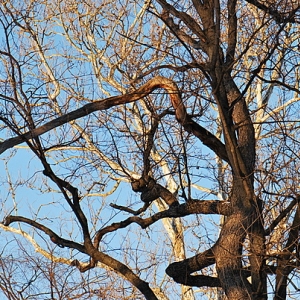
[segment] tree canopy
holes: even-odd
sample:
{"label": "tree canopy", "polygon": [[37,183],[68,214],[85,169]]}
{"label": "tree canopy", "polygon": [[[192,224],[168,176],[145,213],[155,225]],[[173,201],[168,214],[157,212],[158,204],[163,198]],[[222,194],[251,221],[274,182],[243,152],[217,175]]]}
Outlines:
{"label": "tree canopy", "polygon": [[56,0],[20,1],[8,0],[0,3],[0,83],[1,225],[0,290],[9,299],[140,299],[296,299],[299,295],[299,238],[300,222],[299,161],[300,137],[299,40],[300,6],[298,1],[214,0],[165,1]]}

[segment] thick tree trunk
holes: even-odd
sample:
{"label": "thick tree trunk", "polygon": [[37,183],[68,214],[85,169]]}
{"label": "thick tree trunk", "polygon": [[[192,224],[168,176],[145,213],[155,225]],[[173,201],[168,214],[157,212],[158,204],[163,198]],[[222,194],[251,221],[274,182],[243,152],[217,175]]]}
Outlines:
{"label": "thick tree trunk", "polygon": [[[224,133],[225,144],[230,163],[232,170],[233,180],[232,193],[230,199],[233,213],[227,219],[220,233],[220,237],[214,250],[216,262],[216,267],[221,284],[229,300],[248,299],[256,299],[253,290],[253,286],[247,279],[247,275],[243,272],[242,267],[243,243],[250,229],[253,224],[260,224],[252,220],[261,213],[256,210],[256,203],[254,194],[253,179],[253,174],[255,162],[255,146],[254,131],[251,119],[244,99],[241,95],[230,74],[222,72],[216,74],[218,90],[216,89],[215,96],[219,105],[219,109]],[[255,257],[254,261],[256,262],[254,270],[255,286],[254,290],[257,291],[258,280],[260,273],[261,262]],[[256,246],[255,251],[261,246],[261,237],[253,233],[252,238]]]}
{"label": "thick tree trunk", "polygon": [[[232,206],[232,213],[226,220],[221,230],[219,239],[214,248],[214,252],[217,272],[222,286],[229,300],[248,299],[254,299],[251,285],[247,278],[247,274],[243,270],[242,260],[243,250],[243,244],[252,221],[252,217],[251,216],[253,211],[252,206],[248,204],[250,200],[249,197],[243,187],[243,178],[234,177],[231,200]],[[246,205],[242,205],[244,201]]]}
{"label": "thick tree trunk", "polygon": [[251,286],[242,270],[241,258],[242,252],[242,243],[245,237],[245,229],[248,225],[248,219],[246,214],[236,213],[228,217],[221,231],[220,238],[217,243],[214,252],[216,263],[216,267],[221,284],[229,300],[253,299]]}

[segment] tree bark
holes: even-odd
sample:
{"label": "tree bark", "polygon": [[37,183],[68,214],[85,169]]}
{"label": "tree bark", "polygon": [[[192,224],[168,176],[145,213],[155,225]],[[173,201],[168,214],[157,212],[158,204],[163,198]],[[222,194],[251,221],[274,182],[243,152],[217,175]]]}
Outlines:
{"label": "tree bark", "polygon": [[216,269],[221,283],[226,295],[230,300],[253,299],[251,286],[242,270],[241,256],[242,254],[242,244],[246,235],[245,229],[249,224],[249,220],[247,214],[239,212],[231,215],[226,220],[221,231],[219,240],[218,240],[214,249],[214,253],[216,261]]}

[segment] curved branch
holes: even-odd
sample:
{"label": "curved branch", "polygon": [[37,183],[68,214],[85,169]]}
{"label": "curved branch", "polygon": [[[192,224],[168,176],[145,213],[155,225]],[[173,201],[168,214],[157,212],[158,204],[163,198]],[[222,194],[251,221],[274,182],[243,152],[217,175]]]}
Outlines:
{"label": "curved branch", "polygon": [[158,300],[158,299],[152,289],[150,288],[148,283],[144,281],[138,276],[130,269],[124,264],[110,256],[106,254],[99,251],[94,251],[96,250],[92,247],[90,248],[88,247],[87,251],[90,256],[91,254],[91,256],[95,262],[99,262],[105,265],[114,270],[123,276],[134,286],[141,291],[141,292],[145,297],[145,299],[150,300]]}
{"label": "curved branch", "polygon": [[47,227],[33,220],[20,216],[7,216],[3,222],[3,226],[8,226],[13,223],[16,222],[20,222],[25,223],[32,226],[33,227],[42,231],[49,236],[50,240],[54,243],[58,245],[60,247],[66,247],[76,249],[82,253],[86,253],[86,250],[84,246],[78,243],[68,240],[64,239],[60,237],[53,231]]}
{"label": "curved branch", "polygon": [[183,126],[186,131],[193,134],[200,139],[203,144],[208,147],[218,155],[220,159],[224,160],[225,162],[230,163],[224,144],[214,135],[209,131],[194,121],[192,119],[188,114],[187,118],[187,121]]}
{"label": "curved branch", "polygon": [[150,205],[150,203],[144,203],[143,207],[139,208],[141,209],[135,210],[131,209],[128,207],[122,206],[112,203],[110,203],[110,206],[116,209],[127,212],[134,215],[139,215],[141,213],[146,211],[146,210]]}
{"label": "curved branch", "polygon": [[[80,206],[80,198],[78,193],[78,189],[73,186],[68,182],[64,180],[63,180],[57,176],[55,174],[52,170],[45,157],[41,156],[40,158],[43,165],[45,169],[42,173],[49,178],[55,183],[56,183],[59,188],[64,196],[67,202],[73,211],[77,218],[81,226],[85,242],[89,242],[90,240],[90,236],[88,226],[88,222],[86,217]],[[73,203],[72,202],[68,196],[65,190],[65,189],[72,195]]]}
{"label": "curved branch", "polygon": [[[54,255],[53,251],[48,251],[42,248],[33,237],[23,230],[14,228],[15,227],[6,226],[2,223],[0,223],[0,228],[4,230],[5,231],[20,235],[30,243],[34,248],[35,252],[36,252],[55,263],[65,264],[71,266],[75,266],[74,261],[73,259],[69,259],[59,256]],[[83,262],[76,262],[79,264],[83,267],[87,265],[89,265],[89,263]]]}
{"label": "curved branch", "polygon": [[76,259],[70,265],[75,266],[82,272],[96,266],[96,262],[99,262],[113,269],[122,275],[138,289],[142,292],[146,299],[151,300],[158,300],[154,293],[150,288],[148,283],[142,280],[135,274],[125,265],[117,260],[104,253],[97,251],[89,244],[85,247],[75,242],[64,239],[60,237],[49,228],[37,222],[27,218],[20,216],[9,216],[4,219],[3,226],[8,226],[15,222],[20,222],[25,223],[34,227],[42,231],[49,236],[52,242],[56,244],[60,247],[67,247],[75,249],[83,253],[90,255],[93,262],[83,267]]}
{"label": "curved branch", "polygon": [[220,287],[221,285],[219,278],[209,276],[201,275],[190,275],[191,273],[202,270],[202,269],[215,263],[215,258],[213,252],[211,248],[201,253],[200,253],[193,257],[186,259],[182,261],[173,263],[168,266],[165,272],[177,282],[185,285],[201,287],[205,286],[216,287]]}
{"label": "curved branch", "polygon": [[195,135],[207,146],[221,158],[227,161],[228,160],[224,144],[211,133],[193,121],[192,121],[190,116],[188,116],[180,95],[180,92],[176,84],[171,80],[161,76],[157,76],[150,80],[135,91],[127,94],[111,97],[103,100],[99,100],[92,103],[87,104],[80,108],[57,118],[43,125],[18,136],[13,138],[8,139],[1,143],[0,144],[0,154],[6,151],[6,150],[33,138],[37,137],[55,128],[67,123],[88,115],[96,111],[106,110],[113,107],[124,104],[136,101],[145,97],[155,90],[161,88],[166,90],[170,97],[171,102],[174,109],[177,121],[188,131],[190,130]]}

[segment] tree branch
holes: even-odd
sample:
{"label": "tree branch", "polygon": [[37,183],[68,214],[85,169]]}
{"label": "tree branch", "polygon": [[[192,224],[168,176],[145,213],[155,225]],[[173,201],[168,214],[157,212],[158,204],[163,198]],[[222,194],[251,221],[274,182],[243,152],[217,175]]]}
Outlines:
{"label": "tree branch", "polygon": [[258,74],[260,73],[256,74],[256,77],[263,81],[263,82],[273,84],[279,86],[281,86],[289,90],[296,92],[298,94],[300,94],[300,90],[294,86],[292,86],[281,81],[274,79],[269,80],[264,78],[263,77]]}
{"label": "tree branch", "polygon": [[187,116],[187,121],[183,126],[186,131],[190,133],[192,133],[197,137],[198,137],[203,144],[215,152],[219,157],[220,158],[230,164],[227,152],[223,143],[214,135],[209,131],[194,121],[192,119],[190,116]]}
{"label": "tree branch", "polygon": [[146,210],[150,205],[150,203],[144,203],[143,207],[139,208],[141,209],[135,210],[131,209],[127,207],[118,205],[116,204],[110,203],[110,206],[116,209],[127,212],[134,215],[139,215],[141,213],[146,211]]}
{"label": "tree branch", "polygon": [[213,200],[189,200],[185,203],[177,206],[172,206],[167,210],[159,212],[155,214],[150,217],[144,219],[136,216],[130,217],[123,221],[116,223],[110,225],[97,231],[94,241],[94,247],[98,248],[101,240],[103,236],[107,233],[115,231],[121,228],[124,228],[128,226],[133,223],[139,224],[141,228],[146,228],[148,227],[157,221],[164,218],[174,218],[183,217],[192,214],[213,214],[230,215],[231,211],[231,206],[230,202],[225,201]]}
{"label": "tree branch", "polygon": [[227,16],[228,22],[228,27],[227,42],[228,46],[226,52],[226,64],[230,65],[232,69],[235,57],[234,56],[236,52],[237,34],[237,26],[236,5],[236,0],[230,0],[232,1],[228,1],[227,5],[228,11],[228,18]]}
{"label": "tree branch", "polygon": [[255,6],[266,13],[267,13],[273,17],[277,23],[285,23],[289,22],[294,23],[299,23],[299,21],[297,21],[295,17],[295,13],[299,10],[300,6],[297,7],[291,10],[290,12],[286,13],[282,13],[278,10],[264,4],[257,0],[245,0],[249,3]]}
{"label": "tree branch", "polygon": [[188,116],[180,95],[177,85],[172,80],[159,76],[158,76],[151,79],[135,91],[127,94],[111,97],[103,100],[99,100],[92,103],[87,104],[80,108],[57,118],[45,124],[30,131],[13,138],[8,139],[1,143],[0,144],[0,154],[6,151],[6,150],[33,138],[37,137],[55,128],[67,123],[88,115],[96,111],[106,110],[112,107],[136,101],[148,95],[155,90],[161,88],[166,90],[170,97],[172,105],[175,110],[176,119],[187,131],[191,130],[200,140],[220,157],[226,161],[228,160],[224,144],[211,133],[192,120],[190,116]]}
{"label": "tree branch", "polygon": [[4,226],[8,226],[13,223],[16,222],[20,222],[25,223],[32,226],[33,227],[42,231],[49,236],[51,241],[56,244],[60,247],[66,247],[76,249],[82,253],[86,253],[86,250],[84,246],[75,242],[61,238],[57,234],[47,227],[33,220],[20,216],[7,216],[3,222],[2,222]]}
{"label": "tree branch", "polygon": [[[288,278],[289,274],[293,271],[295,267],[289,264],[290,259],[291,261],[293,251],[296,250],[299,254],[299,243],[300,221],[300,206],[298,201],[297,209],[295,213],[293,222],[290,228],[288,236],[287,241],[284,248],[285,255],[282,255],[278,263],[276,274],[276,294],[275,299],[286,299],[287,295]],[[299,200],[299,196],[297,196],[297,200]]]}
{"label": "tree branch", "polygon": [[[43,172],[43,174],[52,180],[59,188],[64,196],[64,197],[76,216],[81,226],[85,242],[89,242],[91,241],[88,227],[88,222],[86,217],[80,206],[80,198],[78,193],[78,189],[73,186],[68,182],[62,179],[55,175],[47,161],[44,155],[41,155],[40,158],[43,165],[45,169]],[[73,203],[71,200],[65,190],[66,189],[72,196]]]}
{"label": "tree branch", "polygon": [[218,287],[222,286],[218,278],[209,276],[201,275],[190,275],[191,273],[202,270],[202,269],[215,263],[215,260],[213,252],[211,248],[193,257],[177,262],[171,264],[167,267],[166,272],[169,276],[173,278],[177,283],[180,283],[185,285],[201,287],[203,286]]}
{"label": "tree branch", "polygon": [[289,205],[284,209],[270,225],[269,227],[265,229],[265,234],[266,236],[271,234],[275,228],[287,215],[293,208],[299,201],[300,203],[300,196],[295,197],[297,198],[293,198],[293,199]]}
{"label": "tree branch", "polygon": [[[150,288],[148,283],[144,281],[138,276],[129,268],[124,264],[110,256],[106,254],[99,251],[95,251],[94,247],[89,248],[88,246],[87,250],[88,254],[92,257],[95,262],[99,262],[104,264],[110,268],[114,270],[126,278],[131,284],[141,291],[141,292],[145,297],[145,299],[150,300],[158,300],[158,299],[152,289]],[[76,262],[75,260],[74,264],[75,266]],[[93,262],[91,266],[94,264]]]}
{"label": "tree branch", "polygon": [[81,252],[90,255],[92,258],[91,262],[87,265],[82,265],[75,259],[71,264],[72,266],[76,266],[79,270],[83,272],[95,266],[98,261],[113,269],[124,276],[124,277],[143,293],[146,299],[151,300],[158,300],[157,298],[151,289],[148,283],[142,280],[128,268],[128,267],[117,260],[99,251],[96,251],[91,245],[87,245],[87,248],[75,242],[64,239],[60,237],[49,228],[37,222],[27,218],[20,216],[9,216],[4,219],[3,226],[8,226],[15,222],[20,222],[25,223],[34,227],[42,231],[49,236],[52,242],[56,244],[60,247],[66,247],[76,249]]}
{"label": "tree branch", "polygon": [[[201,49],[206,49],[206,38],[201,27],[200,26],[198,22],[188,14],[187,13],[178,11],[173,5],[171,5],[164,0],[158,0],[158,2],[161,6],[163,8],[163,12],[161,16],[160,16],[173,31],[186,42],[196,49],[203,48]],[[176,25],[173,21],[173,19],[169,17],[169,13],[170,13],[177,18],[178,18],[185,23],[185,24],[193,33],[195,35],[199,38],[199,42],[197,42],[187,34],[180,30],[178,25]],[[196,44],[192,43],[189,42],[194,41],[195,43]]]}

